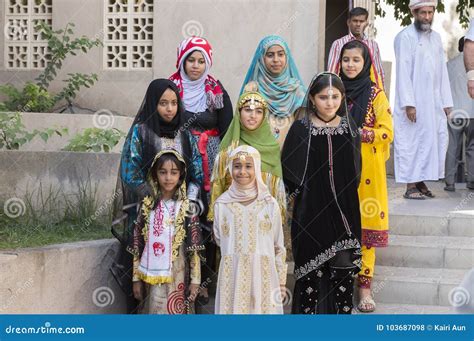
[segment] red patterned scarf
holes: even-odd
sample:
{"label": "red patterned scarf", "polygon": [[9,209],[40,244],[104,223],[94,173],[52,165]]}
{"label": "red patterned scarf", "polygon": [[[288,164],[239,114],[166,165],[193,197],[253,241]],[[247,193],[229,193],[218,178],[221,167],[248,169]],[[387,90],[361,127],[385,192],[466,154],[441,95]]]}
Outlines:
{"label": "red patterned scarf", "polygon": [[[203,112],[206,108],[211,111],[223,108],[223,91],[217,80],[207,73],[212,65],[212,48],[206,39],[199,37],[191,37],[183,40],[178,48],[177,64],[176,62],[177,71],[168,78],[173,81],[178,87],[180,92],[180,96],[183,100],[186,110],[193,112]],[[183,65],[185,58],[195,51],[200,51],[203,55],[206,61],[206,69],[201,78],[195,81],[189,80],[184,70]]]}

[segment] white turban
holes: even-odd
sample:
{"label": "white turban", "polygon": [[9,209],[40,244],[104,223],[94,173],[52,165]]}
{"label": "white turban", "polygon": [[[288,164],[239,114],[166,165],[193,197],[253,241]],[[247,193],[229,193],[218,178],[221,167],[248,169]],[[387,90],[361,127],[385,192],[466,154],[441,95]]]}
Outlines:
{"label": "white turban", "polygon": [[434,1],[418,0],[410,0],[409,7],[411,11],[413,11],[419,8],[427,6],[432,6],[436,8],[438,4],[438,1]]}

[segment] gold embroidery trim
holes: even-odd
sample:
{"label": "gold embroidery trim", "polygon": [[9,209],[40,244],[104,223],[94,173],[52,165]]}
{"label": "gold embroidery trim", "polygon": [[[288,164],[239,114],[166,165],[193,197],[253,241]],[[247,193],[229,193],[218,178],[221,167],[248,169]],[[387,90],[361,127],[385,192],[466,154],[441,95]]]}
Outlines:
{"label": "gold embroidery trim", "polygon": [[250,285],[251,281],[250,274],[250,256],[247,254],[242,254],[239,259],[238,280],[236,284],[237,286],[237,302],[239,302],[239,314],[250,314],[250,302],[251,298],[250,291]]}
{"label": "gold embroidery trim", "polygon": [[271,300],[270,293],[270,261],[268,256],[261,256],[261,263],[262,281],[262,285],[261,310],[263,314],[270,314],[270,298]]}
{"label": "gold embroidery trim", "polygon": [[222,300],[220,304],[221,310],[224,314],[231,314],[233,306],[233,294],[231,291],[231,284],[235,280],[233,279],[232,264],[232,256],[226,255],[223,259],[223,274],[222,278],[223,282],[223,287]]}
{"label": "gold embroidery trim", "polygon": [[[257,219],[258,222],[258,211],[256,211],[252,210],[251,212],[250,210],[248,229],[248,234],[249,242],[248,240],[249,253],[253,255],[256,251],[256,235],[259,231],[255,228],[256,224],[255,220]],[[253,206],[257,208],[258,205]]]}
{"label": "gold embroidery trim", "polygon": [[260,221],[260,222],[259,226],[263,233],[267,233],[272,230],[271,229],[272,227],[270,219],[268,214],[265,214],[264,219],[265,220]]}
{"label": "gold embroidery trim", "polygon": [[183,202],[180,208],[177,216],[175,222],[175,233],[172,244],[172,260],[175,260],[179,254],[179,248],[182,244],[186,236],[186,232],[184,227],[185,217],[189,207],[189,200],[187,199],[183,201]]}

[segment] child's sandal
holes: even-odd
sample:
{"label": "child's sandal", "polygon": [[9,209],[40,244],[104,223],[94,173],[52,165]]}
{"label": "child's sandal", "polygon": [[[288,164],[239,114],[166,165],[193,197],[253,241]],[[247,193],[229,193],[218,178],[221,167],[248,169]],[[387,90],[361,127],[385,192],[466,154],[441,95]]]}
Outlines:
{"label": "child's sandal", "polygon": [[368,296],[366,297],[360,301],[357,307],[358,310],[363,313],[369,313],[374,312],[376,308],[376,304],[372,297],[370,296]]}

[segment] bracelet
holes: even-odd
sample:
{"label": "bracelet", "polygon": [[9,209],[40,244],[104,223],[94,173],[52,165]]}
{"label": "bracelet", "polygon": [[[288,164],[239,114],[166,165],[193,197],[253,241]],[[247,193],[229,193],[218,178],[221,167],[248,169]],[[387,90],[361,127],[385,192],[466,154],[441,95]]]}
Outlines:
{"label": "bracelet", "polygon": [[470,81],[474,80],[474,70],[471,70],[467,72],[467,77],[469,81]]}

